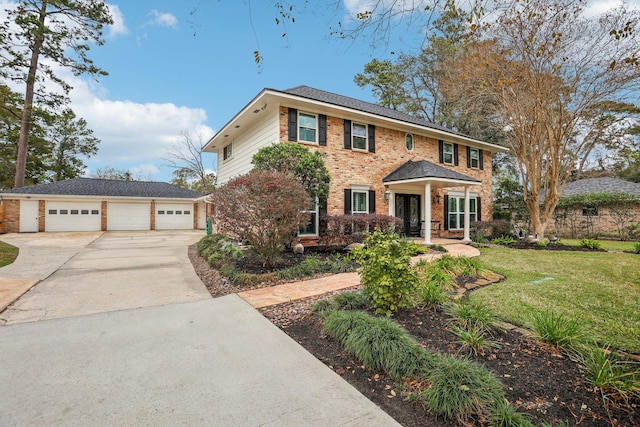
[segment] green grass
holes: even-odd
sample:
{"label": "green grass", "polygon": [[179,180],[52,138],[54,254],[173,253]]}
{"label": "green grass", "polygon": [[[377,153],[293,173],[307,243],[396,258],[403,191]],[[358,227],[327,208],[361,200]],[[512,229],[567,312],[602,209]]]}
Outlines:
{"label": "green grass", "polygon": [[[602,249],[609,251],[633,251],[635,242],[631,241],[607,240],[597,240],[600,242]],[[580,246],[581,239],[568,239],[562,238],[560,241],[561,244],[571,246]]]}
{"label": "green grass", "polygon": [[8,244],[0,241],[0,267],[2,267],[13,263],[18,255],[18,248]]}
{"label": "green grass", "polygon": [[484,266],[506,276],[508,280],[475,291],[473,295],[491,306],[500,318],[533,329],[534,314],[546,310],[563,315],[567,318],[581,322],[585,333],[600,343],[640,354],[640,317],[637,312],[640,305],[640,275],[638,271],[638,255],[623,253],[518,250],[505,248],[483,248],[481,259]]}

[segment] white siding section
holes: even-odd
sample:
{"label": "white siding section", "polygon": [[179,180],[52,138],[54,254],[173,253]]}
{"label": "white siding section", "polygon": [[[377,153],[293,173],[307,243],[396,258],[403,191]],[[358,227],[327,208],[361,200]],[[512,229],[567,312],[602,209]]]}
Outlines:
{"label": "white siding section", "polygon": [[231,142],[233,143],[233,154],[232,158],[225,161],[222,158],[223,147],[220,147],[218,154],[218,185],[222,185],[236,177],[247,173],[251,170],[253,166],[251,162],[253,155],[261,148],[279,142],[279,116],[277,112],[275,115],[266,115],[264,119],[253,124],[247,132],[241,134]]}

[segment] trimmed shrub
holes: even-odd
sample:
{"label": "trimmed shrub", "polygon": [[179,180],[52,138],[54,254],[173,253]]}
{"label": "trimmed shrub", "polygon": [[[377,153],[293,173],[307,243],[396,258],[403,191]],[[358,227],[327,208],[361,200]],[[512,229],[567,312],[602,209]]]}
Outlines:
{"label": "trimmed shrub", "polygon": [[365,294],[375,308],[377,312],[390,316],[401,308],[411,306],[413,302],[413,296],[419,284],[418,274],[411,264],[412,251],[406,240],[401,239],[399,235],[388,231],[378,230],[366,236],[364,247],[354,248],[352,252],[353,259],[361,265],[359,272]]}

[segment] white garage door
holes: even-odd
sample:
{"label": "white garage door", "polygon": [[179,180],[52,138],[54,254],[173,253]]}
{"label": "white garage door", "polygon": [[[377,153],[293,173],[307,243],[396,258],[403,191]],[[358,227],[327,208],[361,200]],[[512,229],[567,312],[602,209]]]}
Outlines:
{"label": "white garage door", "polygon": [[45,230],[49,232],[56,231],[100,231],[101,227],[100,202],[72,202],[68,201],[64,202],[59,202],[47,201],[45,211]]}
{"label": "white garage door", "polygon": [[157,230],[180,229],[193,229],[193,203],[156,203],[155,227]]}
{"label": "white garage door", "polygon": [[150,230],[150,203],[131,203],[109,202],[107,210],[107,230],[113,231],[122,230]]}

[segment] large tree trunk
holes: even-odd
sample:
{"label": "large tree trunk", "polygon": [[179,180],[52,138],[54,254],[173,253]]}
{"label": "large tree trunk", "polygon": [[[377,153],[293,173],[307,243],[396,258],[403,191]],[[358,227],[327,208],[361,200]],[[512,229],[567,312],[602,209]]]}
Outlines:
{"label": "large tree trunk", "polygon": [[[38,62],[41,49],[44,42],[44,34],[40,31],[31,48],[31,56],[29,69],[26,82],[26,86],[24,102],[21,120],[21,125],[19,138],[14,187],[19,188],[23,187],[25,179],[29,137],[31,120]],[[43,1],[40,9],[39,20],[40,27],[44,29],[46,15],[47,1]]]}

